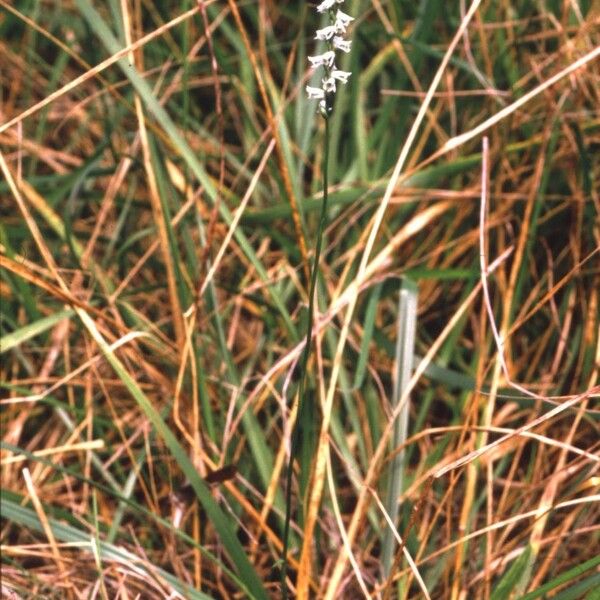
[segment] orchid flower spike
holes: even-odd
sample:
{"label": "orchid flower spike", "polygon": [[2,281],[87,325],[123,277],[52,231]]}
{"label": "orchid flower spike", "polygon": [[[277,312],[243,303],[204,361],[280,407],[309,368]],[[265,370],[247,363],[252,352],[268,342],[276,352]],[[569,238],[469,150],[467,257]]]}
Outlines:
{"label": "orchid flower spike", "polygon": [[330,23],[321,29],[317,30],[314,39],[325,42],[327,48],[324,53],[313,56],[309,56],[308,59],[313,69],[324,68],[324,75],[321,80],[321,87],[306,86],[308,98],[319,100],[319,110],[326,118],[331,110],[333,96],[337,90],[338,83],[346,84],[352,72],[338,69],[335,63],[338,50],[348,54],[351,50],[351,41],[343,38],[347,31],[348,27],[354,19],[336,7],[344,2],[344,0],[322,0],[316,8],[318,13],[327,13]]}

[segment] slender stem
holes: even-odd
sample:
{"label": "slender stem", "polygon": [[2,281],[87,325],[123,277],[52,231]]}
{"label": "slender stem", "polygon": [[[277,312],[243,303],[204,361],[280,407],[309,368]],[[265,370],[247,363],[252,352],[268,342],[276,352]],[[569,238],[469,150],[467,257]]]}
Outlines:
{"label": "slender stem", "polygon": [[317,234],[314,259],[311,269],[307,326],[304,349],[302,354],[297,415],[291,438],[291,445],[286,476],[286,502],[285,521],[283,539],[283,549],[281,577],[282,600],[287,600],[288,594],[286,579],[288,562],[289,533],[291,518],[292,480],[293,466],[294,459],[297,453],[300,436],[300,417],[307,401],[306,390],[307,368],[312,345],[312,336],[314,316],[315,294],[316,284],[324,231],[327,217],[328,193],[329,124],[329,118],[325,115],[325,137],[323,163],[323,198]]}

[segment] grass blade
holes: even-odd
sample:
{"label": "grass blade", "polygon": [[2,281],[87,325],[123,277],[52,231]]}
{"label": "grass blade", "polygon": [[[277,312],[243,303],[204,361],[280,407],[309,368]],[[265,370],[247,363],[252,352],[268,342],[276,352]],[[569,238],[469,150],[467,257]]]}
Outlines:
{"label": "grass blade", "polygon": [[20,328],[8,334],[4,335],[0,338],[0,354],[5,352],[37,336],[51,328],[63,319],[68,318],[74,314],[74,310],[70,309],[66,309],[55,313]]}
{"label": "grass blade", "polygon": [[[395,410],[404,394],[413,371],[415,339],[417,316],[417,288],[415,283],[410,280],[404,279],[400,290],[395,362],[394,367],[394,386],[392,402],[392,409]],[[400,451],[395,457],[390,465],[386,509],[392,522],[396,522],[399,510],[398,499],[404,487],[404,473],[405,451]],[[393,449],[403,444],[407,440],[409,413],[410,406],[407,398],[394,425],[392,444]],[[386,577],[390,576],[392,570],[395,538],[390,528],[386,526],[383,540],[382,561],[383,572]]]}
{"label": "grass blade", "polygon": [[[573,568],[568,570],[535,590],[522,596],[519,600],[535,600],[539,598],[545,598],[547,594],[556,588],[565,584],[581,576],[588,570],[596,568],[600,563],[600,555],[580,564]],[[591,579],[596,581],[596,590],[600,585],[600,574],[595,574]],[[560,596],[560,594],[553,597],[557,600]],[[566,600],[566,598],[561,599]]]}

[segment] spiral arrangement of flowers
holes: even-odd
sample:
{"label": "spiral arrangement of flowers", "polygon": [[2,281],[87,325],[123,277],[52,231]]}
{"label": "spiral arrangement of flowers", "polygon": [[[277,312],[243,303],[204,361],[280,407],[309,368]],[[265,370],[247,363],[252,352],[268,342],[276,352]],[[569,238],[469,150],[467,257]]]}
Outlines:
{"label": "spiral arrangement of flowers", "polygon": [[322,29],[316,31],[315,40],[326,41],[328,48],[324,53],[314,56],[309,56],[308,59],[313,69],[324,67],[324,76],[321,81],[321,87],[305,86],[309,99],[318,99],[321,114],[327,117],[332,105],[331,100],[337,89],[338,83],[346,84],[351,73],[337,68],[335,63],[337,50],[349,54],[352,42],[342,37],[346,34],[349,24],[355,19],[336,8],[337,4],[342,4],[345,0],[325,0],[315,9],[320,13],[328,12],[330,24]]}

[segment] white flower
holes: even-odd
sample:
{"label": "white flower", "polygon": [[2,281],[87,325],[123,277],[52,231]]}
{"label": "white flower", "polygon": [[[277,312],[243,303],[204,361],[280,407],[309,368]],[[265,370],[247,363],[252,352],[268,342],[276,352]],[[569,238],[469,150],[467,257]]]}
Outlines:
{"label": "white flower", "polygon": [[317,12],[321,13],[326,11],[330,9],[335,5],[336,1],[337,0],[324,0],[321,4],[317,6]]}
{"label": "white flower", "polygon": [[307,57],[313,69],[320,67],[325,68],[320,88],[307,86],[306,89],[309,99],[317,99],[320,113],[327,118],[332,109],[332,96],[337,90],[338,82],[346,84],[352,72],[340,70],[335,66],[336,56],[339,52],[349,53],[351,49],[351,42],[343,38],[347,28],[354,18],[337,9],[337,5],[342,4],[345,0],[320,0],[316,12],[327,13],[328,25],[316,31],[315,39],[326,43],[328,49],[322,54]]}
{"label": "white flower", "polygon": [[310,61],[313,68],[316,68],[320,66],[325,65],[329,68],[333,66],[335,58],[335,51],[330,50],[320,55],[313,56],[309,56],[308,59]]}
{"label": "white flower", "polygon": [[340,36],[336,36],[333,38],[333,42],[334,48],[341,50],[346,53],[349,53],[351,48],[351,41],[345,40],[341,37]]}
{"label": "white flower", "polygon": [[335,18],[335,23],[334,27],[337,33],[346,33],[347,26],[355,19],[346,14],[338,9]]}
{"label": "white flower", "polygon": [[308,96],[309,99],[323,99],[325,94],[325,93],[324,89],[312,87],[310,86],[306,86],[306,89]]}
{"label": "white flower", "polygon": [[345,84],[347,83],[348,79],[352,72],[348,72],[340,70],[335,69],[331,71],[331,78],[336,79],[342,83]]}
{"label": "white flower", "polygon": [[323,79],[322,82],[322,87],[324,92],[329,93],[334,93],[336,90],[336,83],[334,78],[332,77],[328,77],[330,78]]}
{"label": "white flower", "polygon": [[316,31],[315,39],[320,40],[328,40],[332,38],[338,31],[336,25],[332,25]]}

